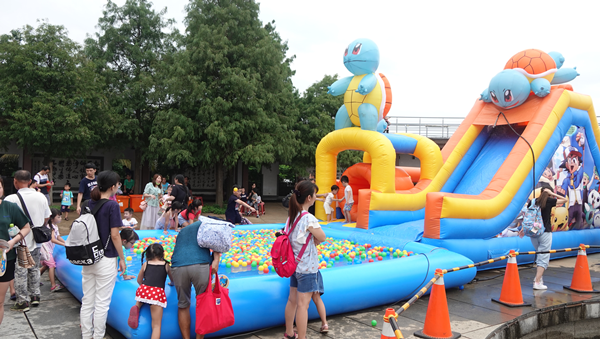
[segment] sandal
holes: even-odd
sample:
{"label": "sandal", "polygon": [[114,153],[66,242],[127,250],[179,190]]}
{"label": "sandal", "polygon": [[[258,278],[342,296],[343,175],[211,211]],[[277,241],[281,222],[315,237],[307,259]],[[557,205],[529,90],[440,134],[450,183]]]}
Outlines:
{"label": "sandal", "polygon": [[294,335],[290,336],[289,337],[285,331],[284,332],[283,339],[294,339],[298,338],[298,334],[295,332],[294,331]]}
{"label": "sandal", "polygon": [[328,324],[324,324],[326,325],[322,325],[320,331],[320,333],[324,334],[328,333],[329,329]]}
{"label": "sandal", "polygon": [[136,329],[138,328],[139,316],[139,309],[135,304],[130,310],[130,314],[128,320],[128,324],[132,329]]}

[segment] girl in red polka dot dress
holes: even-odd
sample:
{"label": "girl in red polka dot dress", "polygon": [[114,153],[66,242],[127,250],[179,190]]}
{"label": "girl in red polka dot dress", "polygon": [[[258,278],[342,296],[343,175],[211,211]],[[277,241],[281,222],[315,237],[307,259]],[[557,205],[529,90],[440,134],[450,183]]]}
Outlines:
{"label": "girl in red polka dot dress", "polygon": [[[150,305],[152,321],[152,339],[159,339],[161,331],[161,323],[163,310],[167,305],[166,295],[164,290],[165,286],[166,277],[169,276],[171,286],[173,280],[171,273],[170,265],[164,259],[164,251],[163,246],[157,243],[153,243],[146,249],[142,255],[142,267],[138,275],[137,281],[140,285],[136,292],[136,305],[131,308],[128,323],[131,328],[135,329],[138,327],[139,311],[144,304]],[[147,260],[144,264],[144,256],[146,256]]]}

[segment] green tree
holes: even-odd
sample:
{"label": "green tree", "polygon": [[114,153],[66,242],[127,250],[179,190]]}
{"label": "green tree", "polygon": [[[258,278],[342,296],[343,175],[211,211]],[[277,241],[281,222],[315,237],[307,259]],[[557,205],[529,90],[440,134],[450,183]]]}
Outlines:
{"label": "green tree", "polygon": [[[323,79],[315,83],[308,88],[298,100],[298,106],[300,113],[293,128],[299,133],[302,142],[297,148],[297,152],[291,164],[296,175],[305,176],[307,168],[315,166],[315,157],[316,149],[322,138],[334,130],[334,120],[337,112],[344,100],[343,96],[333,96],[327,93],[328,87],[334,83],[338,78],[337,74],[333,76],[325,75]],[[338,156],[338,168],[346,168],[358,162],[362,161],[362,151],[355,151],[350,150],[341,152]]]}
{"label": "green tree", "polygon": [[175,21],[164,19],[167,9],[157,12],[152,9],[152,3],[145,0],[127,0],[122,7],[109,0],[98,23],[99,31],[94,38],[90,37],[85,41],[85,52],[98,64],[98,72],[105,79],[107,94],[111,105],[119,115],[121,119],[116,132],[115,144],[132,146],[135,151],[135,168],[134,173],[137,191],[141,185],[142,161],[157,160],[156,153],[149,149],[149,138],[157,112],[164,103],[164,91],[162,91],[161,66],[174,50],[174,41],[178,36],[178,32],[167,33],[166,31]]}
{"label": "green tree", "polygon": [[295,153],[297,144],[296,135],[290,127],[297,112],[293,95],[291,59],[286,57],[287,46],[275,30],[274,22],[263,25],[258,18],[259,6],[255,1],[241,0],[194,0],[187,6],[186,33],[182,50],[176,57],[170,73],[172,77],[168,84],[169,97],[174,99],[172,106],[159,113],[155,122],[150,146],[162,155],[165,161],[175,165],[216,166],[217,204],[222,205],[224,174],[241,160],[246,164],[258,167],[278,161],[289,161]]}
{"label": "green tree", "polygon": [[27,152],[43,153],[45,164],[53,157],[66,157],[71,158],[85,156],[90,150],[104,146],[112,133],[111,127],[115,120],[111,115],[106,99],[102,94],[101,84],[94,71],[94,65],[82,55],[80,46],[68,38],[66,29],[62,26],[55,26],[43,21],[36,28],[29,26],[14,30],[0,37],[0,127],[0,147],[6,147],[13,141]]}

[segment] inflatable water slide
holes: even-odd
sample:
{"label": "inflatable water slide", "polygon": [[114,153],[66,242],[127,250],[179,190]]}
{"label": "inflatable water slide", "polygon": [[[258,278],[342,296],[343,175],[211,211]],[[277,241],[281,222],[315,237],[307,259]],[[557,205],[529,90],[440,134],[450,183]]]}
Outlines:
{"label": "inflatable water slide", "polygon": [[[317,185],[324,187],[336,182],[334,154],[346,148],[365,150],[365,162],[345,171],[355,193],[353,216],[357,219],[355,227],[371,234],[404,238],[446,248],[477,261],[508,253],[509,249],[531,250],[530,239],[514,237],[504,238],[498,237],[517,217],[544,172],[552,172],[549,187],[558,187],[554,178],[564,181],[563,174],[570,173],[568,168],[561,168],[566,150],[573,147],[583,159],[577,168],[589,178],[588,186],[596,189],[586,189],[587,194],[596,197],[598,181],[594,164],[600,161],[600,153],[595,135],[600,133],[590,97],[573,92],[570,86],[555,87],[546,98],[532,98],[522,105],[505,113],[494,104],[478,101],[441,152],[435,143],[421,136],[404,134],[384,134],[352,128],[335,131],[323,139],[317,150]],[[553,248],[576,246],[580,243],[600,243],[600,231],[594,229],[592,216],[598,207],[589,202],[589,210],[580,209],[581,221],[567,216],[569,208],[560,206],[555,213],[556,233],[553,240]],[[420,171],[395,166],[395,153],[414,155],[422,162]],[[569,143],[571,139],[582,145],[579,151]],[[317,207],[317,216],[324,218],[323,210]],[[535,155],[535,176],[532,170]]]}

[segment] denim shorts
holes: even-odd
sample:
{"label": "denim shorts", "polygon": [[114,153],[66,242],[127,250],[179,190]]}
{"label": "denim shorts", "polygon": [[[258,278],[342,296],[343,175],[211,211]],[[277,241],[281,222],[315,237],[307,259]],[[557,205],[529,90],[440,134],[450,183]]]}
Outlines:
{"label": "denim shorts", "polygon": [[[552,241],[552,233],[546,231],[540,236],[536,238],[531,237],[530,239],[536,251],[548,251],[551,249]],[[536,254],[536,263],[538,267],[542,267],[547,270],[549,264],[550,254]]]}
{"label": "denim shorts", "polygon": [[301,293],[308,293],[317,292],[321,295],[324,295],[324,290],[323,279],[319,270],[317,273],[311,273],[305,274],[299,273],[295,273],[291,276],[290,281],[290,287],[295,287]]}

